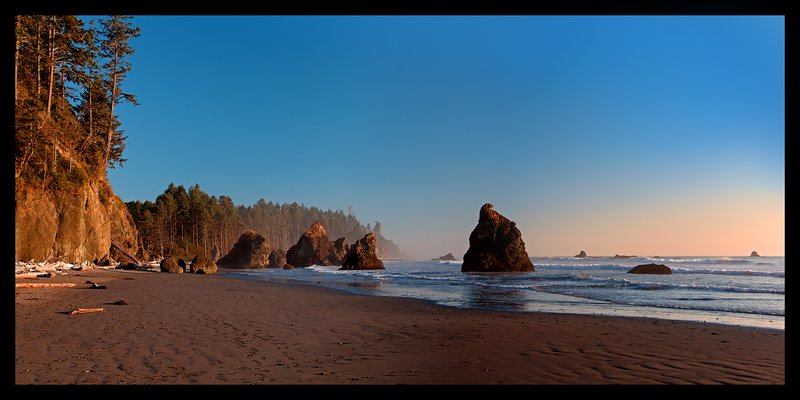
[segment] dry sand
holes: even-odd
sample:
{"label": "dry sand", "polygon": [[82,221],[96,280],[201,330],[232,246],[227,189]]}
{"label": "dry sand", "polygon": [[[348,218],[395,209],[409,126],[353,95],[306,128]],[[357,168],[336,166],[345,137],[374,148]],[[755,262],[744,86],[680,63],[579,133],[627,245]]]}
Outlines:
{"label": "dry sand", "polygon": [[[76,282],[77,288],[16,288],[15,383],[20,384],[110,384],[193,383],[216,384],[482,384],[486,383],[589,384],[785,384],[784,331],[651,319],[535,313],[502,313],[444,307],[417,300],[353,295],[323,288],[247,281],[220,276],[127,271],[88,270],[50,278],[25,279],[26,282]],[[105,313],[66,315],[71,309],[105,307]],[[88,289],[87,279],[104,286],[108,289]],[[128,305],[110,304],[123,299]]]}

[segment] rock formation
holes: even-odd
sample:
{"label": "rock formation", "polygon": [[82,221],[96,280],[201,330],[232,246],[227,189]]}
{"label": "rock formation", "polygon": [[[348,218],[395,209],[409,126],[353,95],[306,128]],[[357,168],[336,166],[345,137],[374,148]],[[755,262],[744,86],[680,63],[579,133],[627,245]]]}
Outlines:
{"label": "rock formation", "polygon": [[124,264],[121,264],[114,269],[127,270],[138,270],[138,265],[133,263],[128,263]]}
{"label": "rock formation", "polygon": [[573,257],[580,258],[586,258],[587,256],[586,252],[582,250],[581,250],[579,254]]}
{"label": "rock formation", "polygon": [[217,272],[217,266],[215,262],[201,255],[198,255],[194,257],[190,266],[190,271],[188,272],[199,274],[213,274]]}
{"label": "rock formation", "polygon": [[432,261],[456,261],[456,259],[452,253],[447,253],[447,254],[438,258],[432,259]]}
{"label": "rock formation", "polygon": [[268,262],[267,268],[283,268],[286,264],[286,257],[285,252],[281,249],[275,249],[270,252],[268,259],[269,263]]}
{"label": "rock formation", "polygon": [[638,256],[632,255],[625,255],[615,254],[614,259],[626,259],[636,257]]}
{"label": "rock formation", "polygon": [[292,270],[295,268],[292,265],[288,264],[284,264],[283,269],[284,270]]}
{"label": "rock formation", "polygon": [[756,252],[758,251],[752,251],[750,256],[753,257],[757,257],[761,256]]}
{"label": "rock formation", "polygon": [[160,271],[170,273],[183,273],[185,269],[185,262],[183,267],[179,263],[179,259],[182,263],[184,260],[174,257],[168,257],[161,260],[160,265]]}
{"label": "rock formation", "polygon": [[15,260],[22,261],[59,261],[73,263],[96,260],[114,256],[111,252],[111,241],[130,254],[135,255],[140,247],[138,233],[126,205],[113,192],[106,179],[90,179],[76,189],[68,191],[58,191],[20,185],[15,188]]}
{"label": "rock formation", "polygon": [[377,256],[377,249],[375,233],[369,233],[362,238],[356,241],[350,248],[342,264],[341,270],[365,270],[384,269],[383,263]]}
{"label": "rock formation", "polygon": [[270,247],[265,238],[252,230],[246,230],[240,237],[229,253],[217,261],[216,264],[221,267],[241,269],[251,269],[266,268],[269,262]]}
{"label": "rock formation", "polygon": [[348,251],[348,244],[346,238],[342,237],[333,242],[328,258],[331,265],[342,265],[345,257]]}
{"label": "rock formation", "polygon": [[315,222],[299,239],[297,243],[288,249],[286,256],[286,262],[295,267],[307,267],[313,265],[332,265],[330,258],[333,249],[333,243],[328,239],[327,234],[324,228],[319,222]]}
{"label": "rock formation", "polygon": [[641,274],[672,274],[671,269],[665,265],[652,263],[650,264],[646,264],[638,265],[632,269],[626,273]]}
{"label": "rock formation", "polygon": [[535,271],[534,266],[527,253],[520,232],[515,223],[493,210],[493,204],[487,203],[480,208],[478,223],[469,238],[470,247],[464,255],[461,272],[496,272],[519,271]]}

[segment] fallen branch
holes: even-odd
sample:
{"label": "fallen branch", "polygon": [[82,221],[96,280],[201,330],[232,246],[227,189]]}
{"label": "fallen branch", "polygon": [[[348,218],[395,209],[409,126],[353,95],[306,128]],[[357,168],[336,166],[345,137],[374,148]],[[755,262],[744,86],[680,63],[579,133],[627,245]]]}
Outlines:
{"label": "fallen branch", "polygon": [[46,288],[67,287],[74,287],[77,285],[74,283],[16,283],[15,286],[17,288]]}
{"label": "fallen branch", "polygon": [[90,313],[103,312],[106,310],[103,308],[76,308],[78,309],[74,309],[67,314],[70,315],[81,314]]}
{"label": "fallen branch", "polygon": [[39,272],[32,272],[30,273],[25,273],[17,274],[15,275],[15,279],[26,279],[30,278],[47,277],[51,277],[51,273],[47,272],[43,273]]}

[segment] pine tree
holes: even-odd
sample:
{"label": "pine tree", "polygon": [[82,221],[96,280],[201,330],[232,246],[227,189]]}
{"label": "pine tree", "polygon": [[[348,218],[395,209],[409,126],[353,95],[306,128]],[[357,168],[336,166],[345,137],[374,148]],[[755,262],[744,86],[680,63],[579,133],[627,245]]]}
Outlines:
{"label": "pine tree", "polygon": [[[103,169],[112,164],[125,162],[120,158],[121,152],[124,147],[124,138],[121,131],[116,130],[119,124],[114,113],[115,106],[123,100],[138,106],[135,96],[121,91],[122,83],[130,70],[132,66],[126,58],[135,52],[128,41],[140,35],[140,28],[132,26],[129,21],[132,17],[126,16],[114,16],[101,22],[102,39],[100,43],[101,54],[108,60],[103,66],[105,70],[106,82],[109,86],[110,100],[109,126],[107,130],[106,147],[103,165]],[[116,147],[120,151],[113,151]]]}

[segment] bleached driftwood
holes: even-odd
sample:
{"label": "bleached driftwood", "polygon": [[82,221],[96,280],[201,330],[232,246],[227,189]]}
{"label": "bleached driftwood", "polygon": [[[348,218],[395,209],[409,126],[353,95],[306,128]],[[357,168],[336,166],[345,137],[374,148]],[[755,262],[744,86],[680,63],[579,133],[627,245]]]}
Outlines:
{"label": "bleached driftwood", "polygon": [[15,286],[17,288],[47,288],[68,287],[74,287],[77,285],[74,283],[16,283]]}
{"label": "bleached driftwood", "polygon": [[82,314],[89,313],[103,312],[106,310],[103,308],[76,308],[69,312],[68,315]]}
{"label": "bleached driftwood", "polygon": [[42,277],[51,277],[51,273],[47,272],[46,273],[36,272],[33,272],[29,273],[25,273],[17,274],[15,275],[15,279],[24,279]]}

